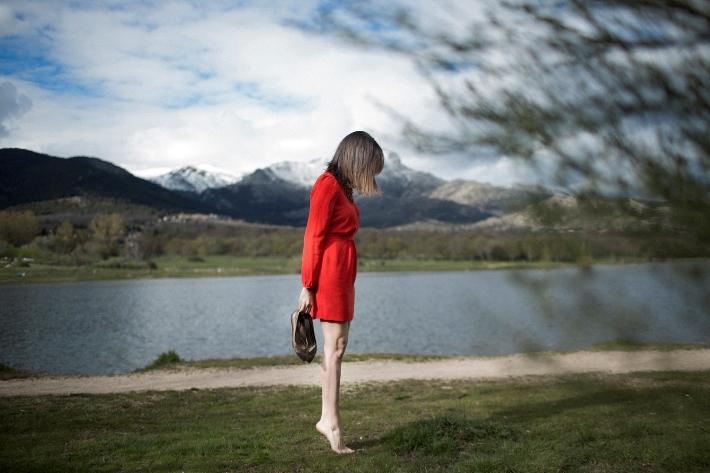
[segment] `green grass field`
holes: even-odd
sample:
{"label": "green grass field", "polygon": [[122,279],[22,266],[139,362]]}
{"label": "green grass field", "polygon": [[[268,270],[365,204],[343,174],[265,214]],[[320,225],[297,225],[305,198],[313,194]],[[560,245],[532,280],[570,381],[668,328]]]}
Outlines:
{"label": "green grass field", "polygon": [[[52,282],[69,281],[174,277],[203,277],[280,274],[300,274],[301,258],[212,256],[205,257],[203,261],[191,261],[184,257],[163,256],[155,259],[157,269],[151,269],[142,263],[133,263],[123,267],[113,267],[107,263],[79,266],[66,266],[32,263],[27,267],[15,266],[0,268],[0,283],[15,282]],[[424,271],[502,269],[515,268],[551,268],[578,265],[578,263],[511,261],[507,262],[459,261],[436,260],[399,259],[389,260],[360,258],[357,272],[378,271]],[[627,258],[623,259],[597,259],[592,263],[618,264],[648,262],[646,258]]]}
{"label": "green grass field", "polygon": [[[710,371],[694,373],[665,372],[612,375],[595,374],[552,376],[530,376],[498,381],[400,381],[346,385],[341,388],[341,414],[347,444],[358,451],[348,456],[336,456],[313,427],[320,414],[320,387],[250,387],[170,392],[154,391],[105,395],[21,396],[0,398],[0,471],[27,472],[177,471],[220,472],[264,471],[383,472],[395,471],[460,472],[478,471],[501,472],[595,471],[600,472],[701,472],[710,469],[710,431],[706,421],[710,416]],[[192,367],[252,367],[303,363],[294,356],[197,360],[182,361],[177,353],[167,352],[144,369]],[[590,345],[589,350],[661,350],[709,348],[702,344],[644,343],[619,339]],[[440,355],[414,355],[383,353],[346,353],[346,360],[391,359],[414,361],[448,358]],[[0,379],[28,376],[0,365]]]}
{"label": "green grass field", "polygon": [[313,428],[320,415],[320,387],[270,387],[111,394],[0,398],[0,472],[101,472],[116,471],[225,472],[553,472],[709,472],[710,373],[657,372],[620,375],[587,375],[518,378],[512,381],[403,381],[342,387],[341,414],[346,443],[358,451],[341,457],[331,452],[326,440]]}

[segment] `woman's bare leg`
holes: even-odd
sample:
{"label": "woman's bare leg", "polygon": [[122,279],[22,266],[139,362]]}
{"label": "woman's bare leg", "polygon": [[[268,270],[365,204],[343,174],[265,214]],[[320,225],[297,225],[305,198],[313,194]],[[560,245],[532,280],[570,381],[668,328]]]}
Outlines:
{"label": "woman's bare leg", "polygon": [[338,453],[349,453],[355,451],[344,445],[339,413],[339,396],[341,365],[347,343],[350,321],[340,323],[321,320],[321,325],[324,336],[324,347],[321,368],[322,398],[322,413],[321,418],[316,425],[317,430],[327,437],[332,449]]}
{"label": "woman's bare leg", "polygon": [[327,413],[326,409],[327,401],[327,385],[328,377],[327,379],[326,360],[323,354],[320,366],[320,380],[322,388],[322,408],[320,420],[325,422],[327,418]]}

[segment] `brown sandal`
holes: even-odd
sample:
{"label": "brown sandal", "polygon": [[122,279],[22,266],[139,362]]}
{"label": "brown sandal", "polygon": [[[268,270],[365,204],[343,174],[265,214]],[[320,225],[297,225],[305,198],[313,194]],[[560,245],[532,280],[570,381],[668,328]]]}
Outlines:
{"label": "brown sandal", "polygon": [[317,345],[312,318],[309,313],[297,310],[292,313],[291,318],[292,346],[296,354],[300,359],[309,363],[313,360],[317,351]]}

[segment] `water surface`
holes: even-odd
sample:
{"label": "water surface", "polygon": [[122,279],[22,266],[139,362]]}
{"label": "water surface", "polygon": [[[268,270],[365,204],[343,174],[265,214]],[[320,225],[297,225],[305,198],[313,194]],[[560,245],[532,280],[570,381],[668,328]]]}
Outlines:
{"label": "water surface", "polygon": [[[623,265],[596,265],[588,272],[575,267],[551,269],[357,273],[355,315],[350,330],[347,352],[380,352],[493,355],[543,349],[573,349],[619,337],[642,340],[710,343],[709,284],[710,262],[661,262]],[[232,277],[0,285],[0,361],[16,368],[55,373],[119,373],[145,366],[163,352],[174,348],[184,359],[219,358],[290,354],[290,313],[295,310],[301,286],[299,274]],[[701,268],[702,279],[689,279],[685,274]],[[323,345],[320,323],[316,322],[319,353]]]}

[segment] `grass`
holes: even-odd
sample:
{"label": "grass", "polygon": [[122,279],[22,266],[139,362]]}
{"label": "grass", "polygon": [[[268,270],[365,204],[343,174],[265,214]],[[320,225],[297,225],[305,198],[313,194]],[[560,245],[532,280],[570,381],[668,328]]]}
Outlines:
{"label": "grass", "polygon": [[694,343],[660,342],[643,342],[635,340],[623,339],[624,338],[595,343],[590,346],[588,350],[597,351],[620,350],[630,351],[637,350],[649,350],[666,351],[684,349],[706,349],[710,348],[709,344]]}
{"label": "grass", "polygon": [[[183,360],[174,351],[173,354],[165,353],[161,354],[156,361],[145,367],[135,370],[135,372],[143,372],[156,369],[209,368],[248,368],[264,366],[293,365],[300,365],[305,364],[294,355],[280,355],[244,358],[237,357],[222,359]],[[710,345],[697,343],[653,342],[644,342],[622,339],[617,339],[608,341],[595,343],[584,349],[592,351],[622,350],[626,351],[641,350],[653,350],[666,351],[675,350],[710,349]],[[378,352],[356,353],[347,352],[345,356],[345,362],[355,362],[373,360],[393,360],[405,362],[417,362],[441,360],[456,358],[464,358],[468,355],[412,354]],[[572,353],[580,350],[576,350],[531,352],[531,354],[539,354]],[[315,365],[320,364],[323,355],[319,353],[314,358],[311,364]],[[472,357],[480,358],[480,356],[470,355]]]}
{"label": "grass", "polygon": [[19,378],[26,378],[34,375],[28,371],[20,370],[0,362],[0,380],[3,380]]}
{"label": "grass", "polygon": [[186,258],[176,257],[160,257],[153,260],[157,267],[153,270],[146,265],[134,267],[113,267],[104,263],[92,265],[68,266],[33,263],[29,267],[19,268],[14,267],[0,268],[0,282],[51,282],[120,279],[133,279],[175,277],[230,276],[296,273],[300,270],[300,266],[296,270],[296,264],[300,264],[300,260],[289,258],[267,257],[243,257],[214,256],[204,258],[203,261],[192,261]]}
{"label": "grass", "polygon": [[[274,366],[303,365],[302,361],[294,355],[279,355],[255,357],[213,358],[195,360],[183,359],[174,349],[160,354],[153,362],[144,367],[132,371],[137,373],[168,369],[175,370],[201,368],[253,368]],[[584,350],[597,351],[622,350],[626,351],[641,350],[655,350],[662,351],[679,350],[710,349],[710,344],[663,342],[644,342],[622,339],[617,339],[595,343]],[[372,360],[391,360],[405,362],[421,362],[470,357],[480,358],[483,356],[471,355],[413,354],[378,352],[369,352],[363,353],[347,352],[345,356],[345,362],[358,362]],[[0,380],[45,376],[45,374],[25,371],[0,363]],[[568,350],[529,352],[531,355],[572,353],[580,349]],[[311,362],[312,366],[320,364],[322,359],[322,354],[318,353]]]}
{"label": "grass", "polygon": [[170,366],[174,365],[183,361],[180,357],[175,350],[169,350],[168,352],[164,352],[160,354],[156,360],[146,367],[146,369],[163,369]]}
{"label": "grass", "polygon": [[320,410],[320,387],[253,387],[165,392],[157,391],[103,395],[78,395],[0,398],[0,471],[27,472],[187,471],[192,472],[529,472],[702,472],[710,470],[710,427],[710,377],[707,372],[659,372],[618,375],[594,374],[520,378],[504,381],[406,381],[346,385],[341,392],[341,419],[347,444],[358,451],[341,457],[332,453],[323,437],[314,429]]}
{"label": "grass", "polygon": [[[13,266],[0,268],[0,283],[17,282],[53,282],[116,279],[131,279],[177,277],[202,277],[283,274],[300,274],[301,257],[259,257],[207,256],[196,261],[187,258],[174,256],[162,256],[152,260],[156,265],[155,269],[149,268],[147,264],[138,264],[127,267],[113,267],[105,262],[93,265],[67,266],[32,263],[27,267],[17,267]],[[399,259],[394,260],[372,259],[361,257],[358,266],[358,272],[383,271],[440,271],[527,268],[550,268],[580,265],[579,263],[551,262],[502,261],[498,262],[441,260]],[[600,259],[589,262],[595,264],[619,264],[648,262],[648,258],[626,258],[624,259]]]}
{"label": "grass", "polygon": [[[158,365],[154,362],[144,368],[139,368],[134,372],[143,372],[158,369],[170,368],[174,369],[189,368],[245,368],[287,365],[304,365],[302,361],[294,355],[275,355],[271,356],[252,357],[244,358],[237,357],[222,359],[216,358],[197,360],[182,360],[169,363],[163,363]],[[346,353],[346,362],[373,360],[393,360],[410,362],[430,361],[457,357],[450,355],[424,354],[409,354],[367,352],[369,353]],[[322,361],[322,354],[317,354],[310,364],[315,366]],[[165,354],[161,354],[158,359],[162,358]]]}

